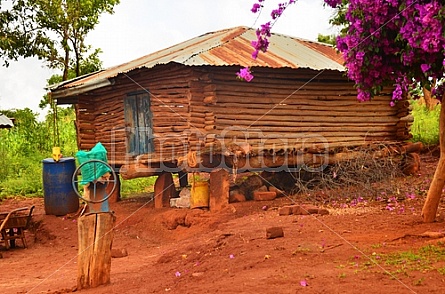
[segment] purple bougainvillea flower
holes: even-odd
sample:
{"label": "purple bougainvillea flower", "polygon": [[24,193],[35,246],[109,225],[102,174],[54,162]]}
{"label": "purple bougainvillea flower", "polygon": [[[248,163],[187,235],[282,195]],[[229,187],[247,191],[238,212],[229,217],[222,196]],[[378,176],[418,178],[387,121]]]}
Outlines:
{"label": "purple bougainvillea flower", "polygon": [[230,254],[229,257],[230,259],[234,259],[235,256],[232,254]]}
{"label": "purple bougainvillea flower", "polygon": [[307,287],[308,285],[307,281],[306,280],[302,280],[301,279],[300,284],[302,287]]}
{"label": "purple bougainvillea flower", "polygon": [[256,13],[260,10],[261,6],[259,3],[255,3],[252,8],[251,11],[254,13]]}
{"label": "purple bougainvillea flower", "polygon": [[428,64],[421,64],[421,69],[423,73],[424,71],[424,73],[428,71],[429,69],[430,71],[431,66]]}
{"label": "purple bougainvillea flower", "polygon": [[181,275],[181,274],[178,270],[176,273],[175,271],[175,276],[178,277],[182,276]]}
{"label": "purple bougainvillea flower", "polygon": [[416,195],[413,193],[407,193],[406,196],[407,198],[412,200],[415,199],[416,199]]}
{"label": "purple bougainvillea flower", "polygon": [[391,211],[395,210],[395,207],[391,206],[392,205],[387,205],[386,208],[387,210]]}
{"label": "purple bougainvillea flower", "polygon": [[244,81],[250,82],[254,77],[251,72],[249,67],[245,67],[241,69],[240,70],[237,74],[237,78]]}
{"label": "purple bougainvillea flower", "polygon": [[342,3],[342,0],[325,0],[325,3],[332,7],[333,8],[334,8]]}

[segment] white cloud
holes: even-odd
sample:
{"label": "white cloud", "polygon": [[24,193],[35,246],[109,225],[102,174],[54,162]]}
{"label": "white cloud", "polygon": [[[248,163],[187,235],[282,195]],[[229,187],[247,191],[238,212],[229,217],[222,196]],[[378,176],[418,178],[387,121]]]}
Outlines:
{"label": "white cloud", "polygon": [[27,107],[37,112],[39,111],[38,104],[45,94],[44,86],[46,85],[46,81],[53,73],[53,71],[43,66],[42,62],[36,59],[31,58],[15,62],[11,62],[9,68],[0,67],[0,110],[11,109],[19,109]]}

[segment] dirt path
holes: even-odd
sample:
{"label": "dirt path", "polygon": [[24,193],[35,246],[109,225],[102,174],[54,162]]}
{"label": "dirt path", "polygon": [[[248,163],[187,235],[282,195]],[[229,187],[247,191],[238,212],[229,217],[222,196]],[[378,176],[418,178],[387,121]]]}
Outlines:
{"label": "dirt path", "polygon": [[[126,249],[129,256],[112,259],[111,284],[93,289],[77,291],[83,293],[445,293],[445,240],[420,236],[425,232],[441,232],[445,231],[443,218],[439,217],[436,223],[422,224],[420,215],[425,193],[420,191],[415,195],[392,201],[390,196],[378,201],[367,201],[359,198],[354,202],[349,199],[335,206],[327,206],[330,215],[298,215],[280,216],[277,209],[298,199],[280,198],[272,202],[252,201],[230,205],[227,210],[219,213],[211,213],[207,211],[173,209],[155,210],[147,197],[130,198],[112,205],[117,219],[113,248]],[[13,207],[35,204],[34,224],[27,236],[29,249],[18,248],[7,251],[1,249],[0,293],[67,293],[75,290],[77,274],[77,222],[75,218],[48,216],[44,214],[43,198],[19,200],[9,199],[0,203],[0,211],[5,211]],[[420,187],[421,182],[429,180],[434,169],[429,168],[420,176],[401,179],[408,185]],[[280,226],[284,232],[284,238],[266,239],[266,228]],[[177,219],[183,219],[189,227],[180,225],[175,228]],[[441,202],[440,213],[445,210]]]}

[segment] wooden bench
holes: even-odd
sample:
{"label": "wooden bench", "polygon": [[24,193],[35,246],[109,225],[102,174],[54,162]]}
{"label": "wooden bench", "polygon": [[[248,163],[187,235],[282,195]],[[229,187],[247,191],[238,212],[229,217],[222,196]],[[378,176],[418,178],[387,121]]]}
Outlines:
{"label": "wooden bench", "polygon": [[34,206],[29,207],[24,207],[13,210],[9,212],[0,213],[0,232],[1,238],[0,242],[4,242],[4,245],[7,250],[15,247],[15,240],[21,239],[22,243],[25,248],[27,247],[25,236],[25,231],[28,227],[32,217]]}

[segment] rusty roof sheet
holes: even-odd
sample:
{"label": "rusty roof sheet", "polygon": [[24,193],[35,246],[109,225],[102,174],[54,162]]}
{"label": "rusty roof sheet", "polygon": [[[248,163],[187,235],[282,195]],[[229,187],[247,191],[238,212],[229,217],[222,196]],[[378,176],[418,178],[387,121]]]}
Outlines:
{"label": "rusty roof sheet", "polygon": [[0,113],[0,128],[8,128],[13,127],[13,122],[9,118],[4,115]]}
{"label": "rusty roof sheet", "polygon": [[294,68],[307,68],[315,70],[333,70],[344,71],[343,60],[332,46],[325,44],[301,39],[280,34],[272,33],[267,54],[261,53],[255,61],[251,56],[253,51],[251,41],[256,39],[255,29],[244,27],[236,27],[205,34],[162,50],[152,53],[129,62],[58,84],[50,87],[54,98],[61,98],[79,94],[111,84],[108,79],[115,77],[121,73],[126,73],[137,68],[151,68],[157,65],[173,62],[190,66],[230,66],[234,65],[245,66],[253,66],[279,68],[283,67]]}

